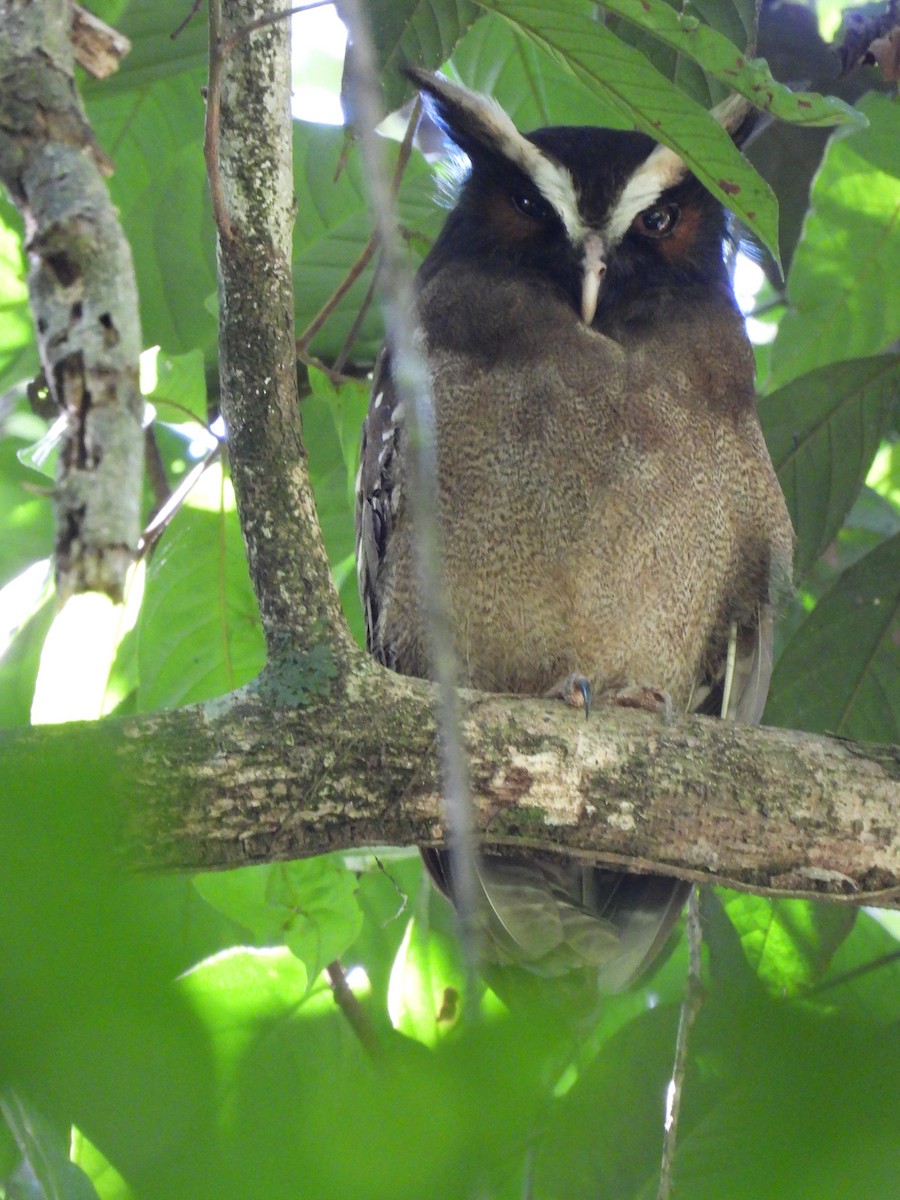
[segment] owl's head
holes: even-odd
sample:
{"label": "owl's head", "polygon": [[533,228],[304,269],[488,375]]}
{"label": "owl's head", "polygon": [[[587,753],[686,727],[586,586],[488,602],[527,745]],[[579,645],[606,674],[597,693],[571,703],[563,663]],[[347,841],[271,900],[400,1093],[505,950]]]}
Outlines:
{"label": "owl's head", "polygon": [[432,116],[472,164],[456,205],[422,270],[424,282],[449,263],[465,260],[504,275],[522,272],[561,293],[586,323],[598,326],[624,302],[696,286],[732,296],[723,254],[728,229],[726,209],[697,181],[677,154],[643,133],[591,127],[551,127],[523,135],[496,102],[431,73],[409,72],[423,94]]}

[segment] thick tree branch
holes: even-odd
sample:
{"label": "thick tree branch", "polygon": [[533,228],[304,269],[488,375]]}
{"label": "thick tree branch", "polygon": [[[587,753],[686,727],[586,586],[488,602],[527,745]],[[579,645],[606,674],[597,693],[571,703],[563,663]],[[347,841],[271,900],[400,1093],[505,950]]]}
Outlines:
{"label": "thick tree branch", "polygon": [[[666,725],[647,713],[599,708],[588,721],[557,703],[465,693],[464,735],[469,750],[478,830],[485,847],[552,850],[581,858],[757,891],[888,905],[900,903],[900,750],[695,717]],[[372,668],[351,677],[340,705],[307,704],[299,692],[288,707],[276,703],[270,678],[263,688],[179,711],[98,723],[16,731],[5,734],[4,771],[19,773],[37,761],[71,762],[89,738],[94,763],[106,764],[111,778],[96,792],[112,796],[130,859],[145,869],[229,867],[304,856],[351,847],[440,843],[442,835],[438,756],[429,685]]]}
{"label": "thick tree branch", "polygon": [[61,596],[94,588],[120,600],[139,534],[143,452],[142,405],[138,383],[138,362],[141,346],[136,283],[130,250],[121,230],[101,174],[112,169],[88,125],[73,82],[72,3],[68,0],[24,4],[0,0],[0,178],[25,220],[29,265],[29,292],[44,373],[65,422],[55,488],[57,588]]}

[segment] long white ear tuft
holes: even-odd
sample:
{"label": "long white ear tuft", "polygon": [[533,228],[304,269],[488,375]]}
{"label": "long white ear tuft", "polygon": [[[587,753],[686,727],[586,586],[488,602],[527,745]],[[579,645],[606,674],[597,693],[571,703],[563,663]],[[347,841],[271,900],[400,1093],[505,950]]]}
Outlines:
{"label": "long white ear tuft", "polygon": [[566,168],[549,157],[519,132],[510,117],[494,99],[465,88],[437,74],[411,69],[406,72],[423,94],[434,117],[450,138],[475,164],[486,157],[501,157],[529,178],[544,198],[556,211],[573,241],[580,241],[586,229],[579,214],[574,181]]}

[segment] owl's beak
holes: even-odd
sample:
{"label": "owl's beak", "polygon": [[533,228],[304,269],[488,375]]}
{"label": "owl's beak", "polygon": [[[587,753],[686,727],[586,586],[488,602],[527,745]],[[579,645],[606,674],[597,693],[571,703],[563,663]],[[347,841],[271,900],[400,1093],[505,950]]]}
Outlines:
{"label": "owl's beak", "polygon": [[590,233],[584,238],[582,265],[583,269],[581,311],[582,317],[586,325],[591,325],[596,312],[602,280],[606,270],[605,255],[605,246],[601,237],[595,233]]}

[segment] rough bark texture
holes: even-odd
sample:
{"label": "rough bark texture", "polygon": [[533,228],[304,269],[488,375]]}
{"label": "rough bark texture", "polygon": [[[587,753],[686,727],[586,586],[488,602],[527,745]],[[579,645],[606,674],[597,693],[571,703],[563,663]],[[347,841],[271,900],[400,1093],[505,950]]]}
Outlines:
{"label": "rough bark texture", "polygon": [[[483,847],[554,850],[588,860],[768,892],[888,905],[900,903],[900,752],[895,748],[864,747],[845,741],[695,717],[664,726],[655,716],[635,711],[598,709],[588,721],[558,703],[466,694],[465,738],[470,757],[479,838]],[[373,669],[352,676],[340,704],[308,703],[314,689],[284,707],[270,686],[181,711],[92,724],[26,730],[7,735],[7,764],[15,772],[39,753],[64,763],[87,734],[108,781],[98,780],[97,793],[113,796],[131,861],[146,869],[231,867],[364,846],[439,844],[443,836],[436,737],[429,685]]]}
{"label": "rough bark texture", "polygon": [[137,377],[141,340],[133,262],[101,174],[111,167],[89,128],[73,82],[72,4],[66,0],[17,3],[0,0],[0,177],[25,221],[29,265],[29,292],[44,373],[66,423],[59,452],[55,495],[57,588],[62,598],[74,592],[98,590],[120,600],[139,534],[143,452],[142,404]]}
{"label": "rough bark texture", "polygon": [[211,10],[211,53],[217,65],[211,76],[221,80],[221,94],[209,97],[211,114],[219,104],[215,150],[229,229],[219,229],[218,248],[220,292],[220,369],[222,408],[228,429],[233,479],[250,568],[266,634],[270,660],[280,659],[291,649],[348,661],[359,656],[346,631],[322,542],[306,465],[297,388],[290,249],[294,213],[291,153],[289,29],[286,21],[269,24],[243,37],[240,32],[269,11],[263,0],[235,0],[227,5],[221,30]]}

